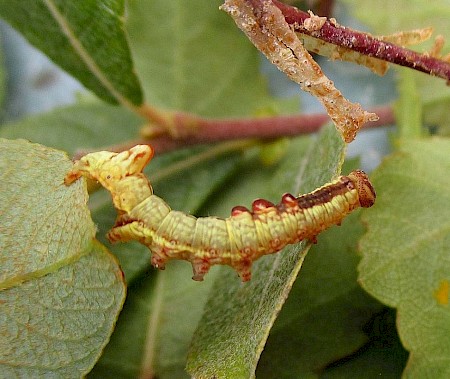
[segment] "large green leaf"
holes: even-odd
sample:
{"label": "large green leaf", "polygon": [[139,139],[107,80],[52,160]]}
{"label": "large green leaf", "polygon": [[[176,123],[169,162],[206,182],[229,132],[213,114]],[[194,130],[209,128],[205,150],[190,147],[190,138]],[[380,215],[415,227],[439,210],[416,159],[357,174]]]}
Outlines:
{"label": "large green leaf", "polygon": [[124,6],[124,0],[93,0],[75,1],[53,0],[20,0],[14,1],[0,0],[0,16],[18,30],[34,45],[40,49],[59,65],[104,100],[125,105],[135,104],[139,105],[142,101],[141,89],[133,68],[127,41],[123,28]]}
{"label": "large green leaf", "polygon": [[400,152],[387,159],[374,175],[374,184],[379,195],[376,206],[365,214],[364,219],[368,226],[369,231],[361,243],[361,249],[365,253],[360,265],[360,280],[364,288],[375,297],[398,310],[398,330],[405,348],[411,352],[405,375],[413,377],[425,377],[444,378],[450,376],[450,325],[449,300],[450,262],[448,255],[450,248],[450,175],[450,141],[443,139],[433,138],[424,141],[414,140],[402,143]]}
{"label": "large green leaf", "polygon": [[143,83],[146,100],[153,105],[179,110],[183,110],[216,117],[242,114],[246,115],[265,105],[267,101],[266,88],[256,68],[258,64],[258,53],[237,29],[231,19],[218,9],[222,1],[218,0],[209,1],[195,0],[186,1],[180,0],[163,0],[141,1],[131,0],[129,4],[126,24],[130,37],[130,43],[137,71]]}
{"label": "large green leaf", "polygon": [[1,139],[0,144],[1,201],[0,250],[1,281],[0,286],[0,377],[58,377],[77,378],[88,372],[97,360],[108,340],[125,297],[125,290],[122,273],[115,259],[94,238],[95,230],[86,205],[87,195],[83,181],[68,187],[63,184],[64,175],[71,164],[64,153],[23,141],[10,141]]}
{"label": "large green leaf", "polygon": [[17,377],[52,377],[79,378],[90,370],[97,360],[108,340],[125,297],[125,288],[121,272],[115,260],[100,244],[95,243],[81,259],[43,277],[28,281],[20,285],[0,292],[0,328],[1,332],[0,347],[0,376],[4,378]]}
{"label": "large green leaf", "polygon": [[[252,281],[242,284],[234,271],[228,268],[221,269],[208,300],[204,314],[194,335],[188,358],[187,371],[195,377],[253,377],[257,363],[272,325],[288,294],[303,261],[308,243],[303,242],[297,245],[288,247],[280,253],[262,258],[253,265]],[[326,182],[339,173],[343,158],[344,147],[341,139],[332,128],[326,128],[317,140],[308,147],[302,140],[291,145],[286,158],[278,168],[275,176],[263,183],[261,190],[253,194],[270,195],[266,191],[282,193],[287,190],[295,193],[308,191]],[[273,193],[268,197],[273,200]]]}

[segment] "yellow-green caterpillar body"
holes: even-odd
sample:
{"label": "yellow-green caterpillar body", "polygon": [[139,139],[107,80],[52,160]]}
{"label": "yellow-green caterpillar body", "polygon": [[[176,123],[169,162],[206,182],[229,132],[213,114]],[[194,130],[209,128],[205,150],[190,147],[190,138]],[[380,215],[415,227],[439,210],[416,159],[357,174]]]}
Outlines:
{"label": "yellow-green caterpillar body", "polygon": [[216,217],[196,217],[171,209],[164,200],[154,194],[150,183],[142,171],[153,155],[153,149],[147,145],[138,145],[129,150],[119,153],[103,151],[88,154],[75,163],[73,169],[66,175],[65,183],[70,184],[82,175],[98,181],[111,193],[114,204],[118,211],[118,217],[114,226],[107,235],[111,242],[137,240],[150,248],[152,255],[152,265],[163,270],[166,262],[172,259],[181,259],[190,261],[193,267],[193,280],[202,280],[212,265],[218,264],[229,265],[236,270],[243,281],[250,280],[252,262],[262,256],[277,252],[287,245],[306,239],[313,240],[323,230],[334,224],[340,224],[347,214],[359,207],[371,207],[375,200],[375,192],[366,174],[361,171],[354,171],[346,176],[342,176],[310,193],[296,197],[286,193],[277,206],[264,199],[254,200],[251,210],[241,206],[234,207],[231,212],[231,216],[225,219]]}

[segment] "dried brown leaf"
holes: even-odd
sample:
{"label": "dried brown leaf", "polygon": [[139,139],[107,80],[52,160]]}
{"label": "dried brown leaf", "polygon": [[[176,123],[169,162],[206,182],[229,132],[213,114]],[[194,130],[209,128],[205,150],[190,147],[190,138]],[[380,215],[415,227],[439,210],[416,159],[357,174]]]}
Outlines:
{"label": "dried brown leaf", "polygon": [[376,74],[381,76],[385,74],[389,67],[388,62],[372,57],[360,53],[351,49],[336,45],[314,37],[301,33],[297,33],[305,48],[309,51],[324,56],[328,57],[333,60],[338,60],[352,62],[366,67]]}
{"label": "dried brown leaf", "polygon": [[408,31],[403,31],[389,35],[385,36],[377,36],[378,39],[398,45],[403,46],[407,46],[417,44],[429,39],[433,32],[433,28],[429,27],[430,28],[425,28],[412,30]]}
{"label": "dried brown leaf", "polygon": [[[313,59],[289,25],[281,11],[270,1],[242,0],[226,0],[221,8],[232,16],[238,26],[248,37],[259,50],[265,54],[270,61],[295,82],[299,84],[302,89],[317,97],[322,103],[346,142],[351,142],[364,123],[379,119],[375,114],[364,111],[359,104],[348,101],[334,86],[333,82],[324,75],[320,67]],[[321,18],[310,27],[319,27]]]}

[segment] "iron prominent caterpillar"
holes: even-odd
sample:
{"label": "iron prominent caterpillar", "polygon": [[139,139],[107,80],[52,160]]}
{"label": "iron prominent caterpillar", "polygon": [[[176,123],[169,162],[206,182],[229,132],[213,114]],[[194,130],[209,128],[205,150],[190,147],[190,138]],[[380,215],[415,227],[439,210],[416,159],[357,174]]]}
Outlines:
{"label": "iron prominent caterpillar", "polygon": [[280,203],[275,205],[266,200],[258,199],[253,202],[251,210],[241,206],[234,207],[231,212],[231,216],[225,219],[214,217],[203,217],[199,218],[171,209],[166,202],[154,194],[150,182],[142,171],[153,155],[153,149],[147,145],[137,145],[129,150],[119,153],[103,151],[87,154],[75,163],[73,169],[65,176],[65,184],[68,185],[83,176],[96,180],[111,193],[114,205],[119,212],[114,227],[108,232],[108,239],[112,242],[137,240],[150,248],[152,255],[151,262],[156,268],[164,269],[166,261],[173,259],[180,259],[190,261],[193,267],[193,279],[201,281],[212,265],[219,264],[232,266],[244,282],[250,280],[252,262],[262,256],[277,252],[287,245],[306,239],[314,241],[316,236],[323,230],[334,224],[339,224],[347,214],[359,207],[371,207],[375,200],[375,192],[366,174],[362,171],[354,171],[346,176],[342,176],[310,193],[296,197],[289,194],[283,195]]}

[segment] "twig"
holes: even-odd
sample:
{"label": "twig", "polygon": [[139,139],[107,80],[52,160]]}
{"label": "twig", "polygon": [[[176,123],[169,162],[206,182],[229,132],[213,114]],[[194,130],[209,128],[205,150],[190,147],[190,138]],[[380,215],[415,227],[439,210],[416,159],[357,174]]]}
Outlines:
{"label": "twig", "polygon": [[[183,147],[216,142],[248,138],[253,139],[272,139],[282,137],[308,134],[318,131],[322,126],[331,121],[325,113],[308,114],[286,115],[256,118],[228,119],[214,119],[204,118],[184,113],[177,113],[176,118],[176,123],[180,130],[185,130],[184,125],[195,125],[196,133],[181,135],[177,140],[166,134],[151,138],[142,138],[103,148],[109,151],[121,151],[126,150],[137,144],[151,144],[157,154],[172,151]],[[395,123],[394,113],[390,105],[385,105],[369,110],[378,114],[379,120],[365,125],[365,128],[378,127]],[[75,154],[75,160],[91,151],[81,150]]]}
{"label": "twig", "polygon": [[294,27],[296,31],[342,47],[350,49],[362,54],[392,63],[430,74],[434,76],[440,77],[450,82],[450,63],[427,54],[422,54],[388,42],[379,39],[366,33],[356,31],[326,20],[322,27],[317,30],[309,30],[304,26],[304,22],[311,17],[308,13],[276,0],[272,0],[273,4],[277,6],[282,12],[287,22]]}

